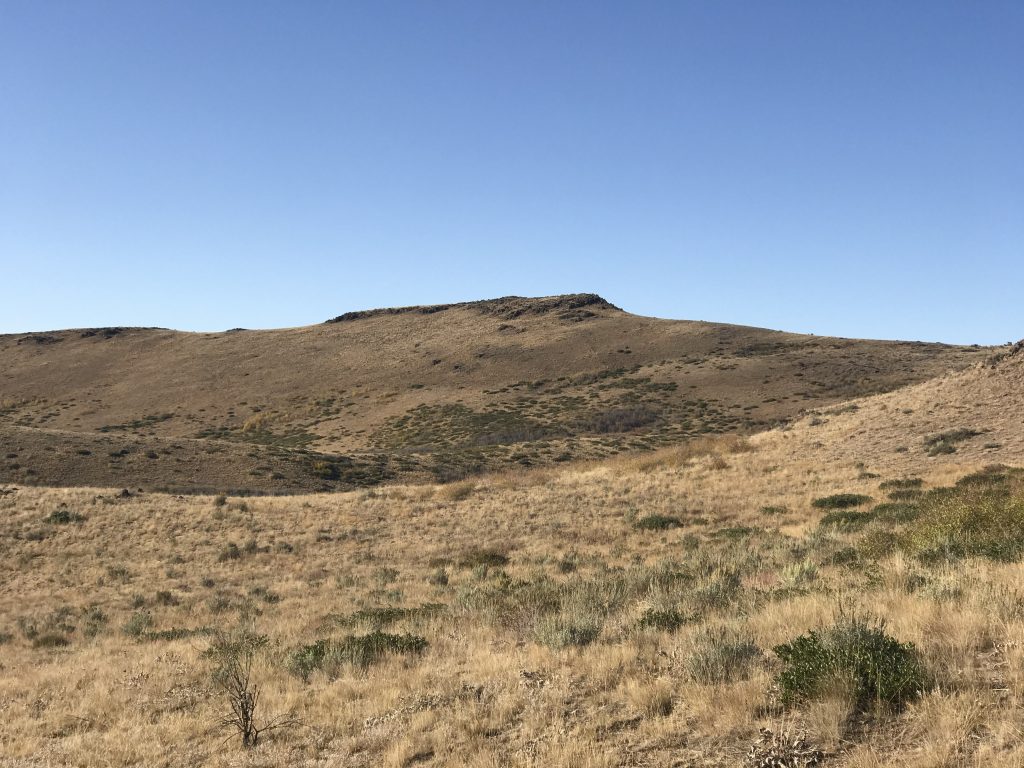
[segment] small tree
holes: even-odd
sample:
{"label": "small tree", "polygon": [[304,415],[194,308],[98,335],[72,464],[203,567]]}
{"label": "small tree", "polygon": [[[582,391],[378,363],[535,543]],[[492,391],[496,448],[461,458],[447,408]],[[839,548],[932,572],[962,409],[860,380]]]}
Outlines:
{"label": "small tree", "polygon": [[257,710],[260,699],[261,688],[253,678],[253,667],[257,652],[267,643],[267,636],[256,634],[252,627],[244,625],[233,632],[218,632],[205,655],[213,660],[214,665],[212,673],[213,682],[227,698],[230,712],[218,722],[218,726],[235,731],[240,736],[242,748],[255,748],[262,734],[278,728],[296,724],[296,720],[283,716],[278,716],[260,725],[257,720]]}

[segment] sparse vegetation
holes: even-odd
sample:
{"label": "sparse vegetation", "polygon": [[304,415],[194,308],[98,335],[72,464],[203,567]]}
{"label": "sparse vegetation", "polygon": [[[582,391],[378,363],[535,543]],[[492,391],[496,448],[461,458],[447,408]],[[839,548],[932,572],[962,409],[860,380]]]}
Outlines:
{"label": "sparse vegetation", "polygon": [[[761,356],[786,369],[812,339],[734,340],[710,325],[701,330],[708,348],[683,360],[654,357],[638,339],[615,352],[629,367],[605,363],[561,376],[527,371],[480,394],[468,382],[485,379],[492,349],[420,348],[423,388],[328,383],[288,404],[254,398],[148,425],[141,434],[108,434],[82,454],[76,436],[52,456],[37,444],[10,442],[16,461],[45,475],[51,460],[120,465],[125,479],[108,489],[44,489],[11,482],[0,496],[0,582],[10,586],[0,598],[4,755],[78,765],[229,764],[502,765],[731,765],[749,759],[859,766],[983,765],[1004,768],[1020,764],[1018,671],[1024,664],[1024,596],[1019,588],[1022,474],[1005,464],[1024,463],[1020,435],[986,410],[945,410],[955,375],[921,388],[837,406],[828,398],[862,386],[857,348],[833,350],[849,384],[814,366],[802,388],[762,383],[757,403],[775,419],[812,406],[824,423],[792,422],[751,438],[721,433],[763,418],[745,404],[689,383],[730,365],[733,345],[750,347],[736,376],[757,372]],[[196,449],[202,462],[240,456],[251,487],[219,463],[207,496],[156,493],[130,473],[190,472]],[[383,465],[367,454],[327,453],[258,439],[270,429],[331,433],[324,450],[394,438]],[[920,447],[925,437],[956,429],[967,419],[1003,446],[995,455],[968,437],[951,459],[930,461]],[[460,364],[464,410],[436,410],[399,423],[424,394],[441,398],[443,371]],[[626,431],[596,431],[580,442],[572,433],[586,417],[646,408],[658,418]],[[275,471],[298,489],[341,492],[241,498],[255,487],[272,490]],[[224,428],[231,438],[164,440],[160,430]],[[1019,393],[1008,388],[977,399],[1011,413]],[[502,339],[535,342],[528,317],[516,319]],[[398,416],[375,435],[359,408]],[[972,387],[1005,385],[1003,378],[964,371]],[[402,482],[344,492],[393,471]],[[338,467],[338,480],[313,475],[316,461]],[[453,483],[418,485],[433,467]],[[61,508],[84,520],[50,521]],[[837,600],[852,606],[835,621]],[[403,442],[418,430],[427,443]],[[257,352],[260,332],[245,332]],[[37,406],[19,404],[11,419]]]}
{"label": "sparse vegetation", "polygon": [[854,507],[862,506],[872,501],[871,497],[864,494],[844,493],[817,498],[812,501],[812,506],[817,509],[846,509]]}
{"label": "sparse vegetation", "polygon": [[966,428],[959,428],[925,438],[924,445],[929,456],[933,456],[956,453],[957,444],[983,434],[979,431]]}

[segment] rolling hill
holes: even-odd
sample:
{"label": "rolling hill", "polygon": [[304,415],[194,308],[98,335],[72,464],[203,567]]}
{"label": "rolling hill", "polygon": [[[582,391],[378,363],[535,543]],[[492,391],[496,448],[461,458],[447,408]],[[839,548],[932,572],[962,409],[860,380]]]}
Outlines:
{"label": "rolling hill", "polygon": [[0,482],[74,486],[126,486],[179,491],[289,492],[342,489],[404,479],[453,480],[489,469],[538,466],[662,447],[700,436],[761,431],[854,397],[885,392],[968,366],[987,357],[992,350],[936,344],[828,338],[708,322],[655,319],[628,314],[593,294],[538,298],[513,297],[456,304],[349,312],[314,327],[193,333],[151,328],[80,329],[0,336]]}

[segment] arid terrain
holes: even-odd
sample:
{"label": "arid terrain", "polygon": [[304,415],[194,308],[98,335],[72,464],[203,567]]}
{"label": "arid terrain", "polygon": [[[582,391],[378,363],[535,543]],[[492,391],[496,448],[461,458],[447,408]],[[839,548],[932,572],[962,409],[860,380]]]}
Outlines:
{"label": "arid terrain", "polygon": [[178,492],[287,492],[349,489],[397,481],[456,480],[490,470],[536,467],[672,445],[698,436],[753,433],[853,397],[888,391],[985,359],[989,350],[936,344],[836,339],[705,322],[652,319],[628,314],[595,295],[581,294],[534,299],[508,298],[453,305],[350,312],[318,326],[278,330],[193,333],[137,328],[87,329],[0,336],[0,481],[47,486],[114,486]]}
{"label": "arid terrain", "polygon": [[[1024,345],[991,349],[817,338],[730,326],[637,318],[591,298],[517,302],[514,317],[502,302],[371,313],[301,330],[199,334],[135,330],[86,336],[80,331],[2,338],[5,472],[0,489],[0,766],[839,766],[843,767],[1024,766]],[[300,461],[410,462],[353,490],[245,497],[217,491],[310,489]],[[248,673],[243,691],[259,690],[251,730],[268,727],[247,747],[231,707],[239,669]],[[437,455],[480,454],[480,466],[438,479]],[[600,416],[645,410],[652,421],[597,430]],[[277,485],[241,469],[257,463],[295,469]],[[149,489],[172,485],[195,492],[179,496]]]}

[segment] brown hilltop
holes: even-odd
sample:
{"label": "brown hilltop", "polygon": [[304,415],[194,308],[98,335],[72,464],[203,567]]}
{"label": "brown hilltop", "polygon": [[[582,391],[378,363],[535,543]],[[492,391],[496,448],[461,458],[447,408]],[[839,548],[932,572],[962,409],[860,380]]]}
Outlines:
{"label": "brown hilltop", "polygon": [[992,350],[935,344],[828,338],[708,322],[655,319],[628,314],[593,293],[539,298],[512,297],[444,305],[349,312],[321,325],[288,329],[190,333],[151,328],[82,329],[0,336],[0,482],[72,485],[124,485],[185,490],[232,489],[267,492],[343,488],[401,477],[451,479],[490,468],[532,466],[661,447],[702,435],[762,430],[853,397],[885,392],[982,361]]}

